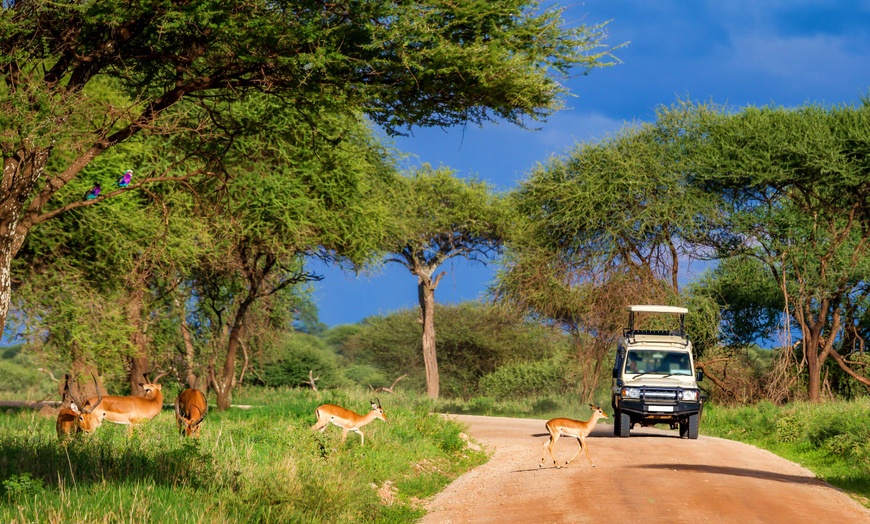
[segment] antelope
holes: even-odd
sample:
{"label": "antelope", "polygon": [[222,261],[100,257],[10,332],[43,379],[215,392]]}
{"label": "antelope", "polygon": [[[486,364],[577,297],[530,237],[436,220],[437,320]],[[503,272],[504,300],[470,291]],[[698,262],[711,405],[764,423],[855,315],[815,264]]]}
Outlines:
{"label": "antelope", "polygon": [[[71,402],[70,406],[61,408],[56,421],[56,429],[58,437],[61,441],[65,441],[75,434],[81,431],[77,424],[78,412],[77,406]],[[64,377],[64,387],[62,395],[62,400],[69,396],[71,399],[71,391],[69,385],[70,376],[67,373]]]}
{"label": "antelope", "polygon": [[561,436],[568,436],[577,438],[580,447],[576,453],[565,463],[566,467],[579,454],[581,450],[585,450],[586,456],[590,464],[594,467],[595,465],[589,454],[588,446],[585,439],[594,428],[599,418],[608,418],[607,414],[604,412],[600,406],[589,404],[593,411],[591,417],[586,421],[581,421],[565,418],[556,418],[549,420],[546,424],[546,428],[550,435],[548,441],[543,444],[544,452],[539,467],[542,467],[546,458],[546,450],[552,456],[555,467],[560,468],[552,451],[555,444]]}
{"label": "antelope", "polygon": [[205,395],[197,389],[189,388],[181,392],[178,396],[175,402],[175,411],[178,428],[182,436],[189,436],[198,437],[200,433],[201,424],[207,414],[208,408],[207,401]]}
{"label": "antelope", "polygon": [[[155,416],[162,410],[163,404],[162,386],[156,383],[159,377],[152,382],[138,384],[144,389],[144,396],[102,396],[97,390],[97,397],[91,398],[78,408],[78,427],[87,434],[93,433],[106,420],[114,423],[128,425],[128,437],[132,435],[134,426],[146,422]],[[142,374],[147,381],[147,375]],[[75,404],[80,404],[77,400]]]}
{"label": "antelope", "polygon": [[331,404],[325,404],[318,407],[315,411],[317,422],[312,426],[311,430],[318,430],[322,433],[330,423],[343,429],[341,442],[344,442],[349,431],[353,431],[357,433],[361,436],[361,446],[364,445],[364,433],[359,429],[377,418],[387,422],[387,420],[383,409],[378,398],[376,403],[371,401],[371,411],[363,416],[339,406]]}

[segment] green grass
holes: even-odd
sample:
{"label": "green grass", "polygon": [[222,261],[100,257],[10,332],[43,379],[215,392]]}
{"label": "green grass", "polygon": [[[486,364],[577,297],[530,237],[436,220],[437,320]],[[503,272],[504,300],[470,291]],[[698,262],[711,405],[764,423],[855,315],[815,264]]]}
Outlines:
{"label": "green grass", "polygon": [[339,427],[330,426],[324,434],[311,432],[315,407],[323,402],[338,403],[358,412],[368,411],[368,397],[361,392],[253,391],[235,402],[252,405],[251,409],[212,410],[206,419],[201,440],[182,440],[175,431],[174,413],[165,410],[128,439],[126,427],[106,423],[92,437],[78,438],[65,447],[57,442],[53,419],[28,410],[0,413],[0,522],[102,522],[135,521],[201,523],[246,522],[409,522],[425,514],[422,501],[438,492],[459,475],[486,460],[485,454],[469,450],[459,435],[463,428],[431,413],[431,402],[401,395],[382,397],[389,423],[376,420],[362,429],[367,434],[364,448],[353,433],[341,444]]}
{"label": "green grass", "polygon": [[[209,412],[201,440],[182,440],[176,433],[173,413],[165,410],[128,439],[126,428],[108,423],[90,438],[78,438],[65,447],[57,442],[53,419],[30,410],[0,412],[0,522],[16,523],[35,522],[81,523],[150,521],[171,523],[280,522],[292,523],[409,522],[424,516],[423,503],[455,478],[487,459],[484,453],[470,451],[459,434],[464,428],[431,413],[442,412],[534,418],[588,415],[588,407],[574,397],[540,397],[501,401],[484,396],[466,401],[442,400],[436,402],[404,394],[381,396],[389,423],[376,420],[363,428],[367,442],[361,447],[358,435],[351,433],[345,443],[340,442],[340,429],[330,426],[324,434],[311,432],[315,406],[329,401],[362,413],[368,410],[370,397],[362,391],[343,390],[324,392],[249,389],[233,401],[251,408]],[[870,507],[870,402],[864,401],[776,406],[767,403],[737,408],[705,406],[701,427],[702,433],[756,445],[800,464]]]}
{"label": "green grass", "polygon": [[716,406],[705,406],[701,428],[705,434],[748,443],[767,450],[810,469],[821,479],[847,492],[864,505],[870,508],[870,402],[866,399],[849,402],[840,401],[818,404],[796,403],[780,407],[767,403],[745,407],[727,408]]}

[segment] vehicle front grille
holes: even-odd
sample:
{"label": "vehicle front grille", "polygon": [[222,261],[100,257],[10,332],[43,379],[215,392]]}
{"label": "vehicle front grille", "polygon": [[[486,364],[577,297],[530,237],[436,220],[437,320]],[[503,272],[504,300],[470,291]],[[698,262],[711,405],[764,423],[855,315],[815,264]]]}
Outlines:
{"label": "vehicle front grille", "polygon": [[677,402],[678,390],[674,389],[662,389],[643,387],[641,390],[641,399],[656,402],[656,401],[663,402]]}

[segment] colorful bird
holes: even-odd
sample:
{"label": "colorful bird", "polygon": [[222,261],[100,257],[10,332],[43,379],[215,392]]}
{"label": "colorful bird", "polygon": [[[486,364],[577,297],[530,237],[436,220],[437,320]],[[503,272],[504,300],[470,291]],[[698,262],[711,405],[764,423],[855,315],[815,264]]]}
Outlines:
{"label": "colorful bird", "polygon": [[117,183],[118,187],[122,188],[126,187],[130,184],[133,174],[133,170],[128,169],[122,176],[118,178]]}
{"label": "colorful bird", "polygon": [[83,200],[91,200],[95,199],[99,196],[101,189],[100,183],[96,183],[92,188],[88,190],[84,196]]}

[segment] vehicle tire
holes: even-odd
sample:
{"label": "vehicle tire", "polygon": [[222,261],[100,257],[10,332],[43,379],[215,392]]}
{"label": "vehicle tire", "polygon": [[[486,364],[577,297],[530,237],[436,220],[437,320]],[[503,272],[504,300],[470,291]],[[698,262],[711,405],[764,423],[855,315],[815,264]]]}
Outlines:
{"label": "vehicle tire", "polygon": [[686,438],[688,433],[689,426],[688,421],[683,420],[685,421],[680,421],[679,426],[679,434],[680,438]]}
{"label": "vehicle tire", "polygon": [[620,436],[621,430],[621,416],[619,411],[614,411],[614,423],[613,428],[614,426],[613,432],[614,436]]}
{"label": "vehicle tire", "polygon": [[630,437],[631,422],[630,417],[627,413],[620,412],[618,413],[619,419],[619,432],[618,436],[624,438]]}
{"label": "vehicle tire", "polygon": [[687,435],[689,439],[697,439],[699,434],[699,414],[693,414],[689,416],[688,422]]}

